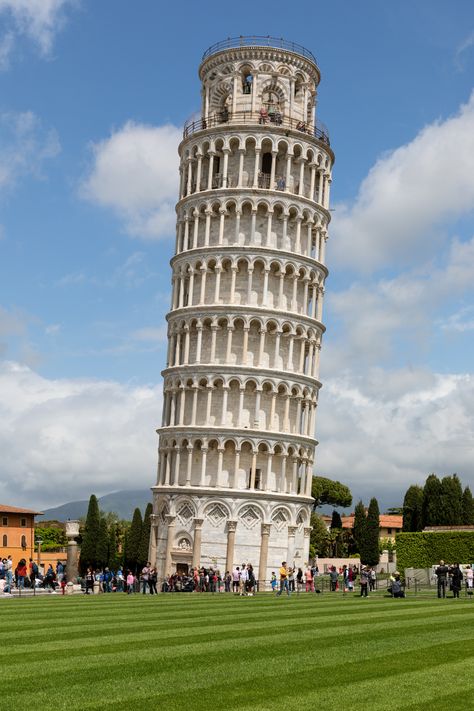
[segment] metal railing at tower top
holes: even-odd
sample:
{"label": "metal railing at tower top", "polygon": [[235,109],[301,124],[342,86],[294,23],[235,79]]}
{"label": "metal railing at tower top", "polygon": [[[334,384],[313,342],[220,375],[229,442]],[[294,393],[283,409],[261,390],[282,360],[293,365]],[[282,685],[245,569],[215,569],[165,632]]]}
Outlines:
{"label": "metal railing at tower top", "polygon": [[221,41],[210,46],[204,53],[202,57],[202,62],[209,57],[224,50],[242,47],[268,47],[286,50],[303,56],[317,66],[317,61],[313,53],[301,45],[284,39],[270,36],[239,36]]}
{"label": "metal railing at tower top", "polygon": [[188,121],[185,125],[183,131],[183,138],[185,139],[198,131],[229,125],[259,125],[294,130],[313,137],[330,146],[330,140],[327,127],[321,122],[317,121],[315,127],[297,119],[286,117],[282,113],[269,114],[264,118],[259,111],[243,111],[231,112],[224,110],[200,119]]}

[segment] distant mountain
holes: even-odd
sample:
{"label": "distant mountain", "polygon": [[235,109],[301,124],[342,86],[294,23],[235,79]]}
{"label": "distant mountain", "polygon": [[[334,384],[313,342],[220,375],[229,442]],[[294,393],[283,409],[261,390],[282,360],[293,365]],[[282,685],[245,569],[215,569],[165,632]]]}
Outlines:
{"label": "distant mountain", "polygon": [[[143,514],[145,507],[151,500],[151,493],[148,489],[140,490],[124,490],[105,495],[98,499],[100,509],[105,512],[115,512],[122,519],[131,520],[135,508],[140,508]],[[86,515],[88,506],[88,500],[82,501],[74,501],[59,506],[44,510],[44,516],[39,518],[38,523],[42,520],[54,520],[65,521],[68,519],[77,519]]]}

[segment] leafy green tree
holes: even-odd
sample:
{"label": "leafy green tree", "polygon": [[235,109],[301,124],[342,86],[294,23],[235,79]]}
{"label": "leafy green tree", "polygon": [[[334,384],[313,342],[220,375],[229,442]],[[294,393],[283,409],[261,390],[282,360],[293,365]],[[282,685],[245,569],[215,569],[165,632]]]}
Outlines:
{"label": "leafy green tree", "polygon": [[312,530],[310,536],[310,557],[314,558],[316,555],[325,556],[328,551],[328,531],[324,522],[318,514],[312,512],[311,521]]}
{"label": "leafy green tree", "polygon": [[100,527],[100,515],[98,501],[95,495],[91,495],[83,533],[80,557],[80,568],[83,573],[89,565],[96,568],[98,563],[97,554],[97,544],[99,539]]}
{"label": "leafy green tree", "polygon": [[139,508],[135,508],[131,525],[126,537],[124,561],[127,568],[136,573],[138,569],[139,561],[139,556],[143,525],[142,516]]}
{"label": "leafy green tree", "polygon": [[[67,546],[67,539],[64,528],[61,524],[57,526],[39,526],[35,528],[35,539],[41,539],[42,543],[41,548],[43,552],[48,551],[53,551],[63,547]],[[36,543],[35,545],[35,551],[37,548]]]}
{"label": "leafy green tree", "polygon": [[153,511],[152,503],[148,503],[145,512],[143,521],[140,545],[139,550],[139,566],[143,567],[148,561],[149,546],[151,527],[151,515]]}
{"label": "leafy green tree", "polygon": [[103,568],[107,566],[109,562],[109,537],[107,527],[107,523],[106,519],[102,516],[100,520],[99,533],[96,549],[97,563]]}
{"label": "leafy green tree", "polygon": [[441,481],[441,502],[442,516],[439,522],[440,525],[460,525],[462,522],[462,486],[458,476],[455,474],[451,476],[445,476]]}
{"label": "leafy green tree", "polygon": [[463,492],[462,499],[462,524],[467,525],[474,525],[474,500],[470,488],[466,486]]}
{"label": "leafy green tree", "polygon": [[359,553],[365,539],[366,523],[366,513],[364,505],[362,501],[359,501],[355,508],[354,516],[353,535],[355,547]]}
{"label": "leafy green tree", "polygon": [[414,532],[421,531],[423,528],[422,514],[423,508],[423,487],[416,485],[412,485],[406,491],[403,504],[403,531],[408,532]]}
{"label": "leafy green tree", "polygon": [[422,516],[422,522],[423,528],[429,526],[442,525],[443,515],[441,497],[441,483],[438,477],[434,474],[430,474],[426,480],[423,491]]}
{"label": "leafy green tree", "polygon": [[314,499],[314,509],[323,505],[339,506],[344,508],[350,506],[352,502],[352,495],[348,487],[340,482],[323,477],[318,476],[314,476],[312,482],[312,495]]}
{"label": "leafy green tree", "polygon": [[378,503],[376,498],[371,498],[367,513],[364,535],[360,549],[361,561],[367,565],[374,566],[378,564],[380,556],[379,551],[379,538],[380,516]]}
{"label": "leafy green tree", "polygon": [[340,514],[334,509],[332,513],[331,528],[331,530],[337,529],[342,529],[342,522]]}

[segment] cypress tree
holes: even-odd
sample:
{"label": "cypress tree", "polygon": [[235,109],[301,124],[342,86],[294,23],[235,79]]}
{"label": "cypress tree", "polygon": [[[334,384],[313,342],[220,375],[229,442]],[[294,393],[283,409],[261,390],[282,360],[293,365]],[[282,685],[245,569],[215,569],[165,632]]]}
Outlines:
{"label": "cypress tree", "polygon": [[366,513],[364,505],[362,501],[359,501],[355,508],[353,531],[353,535],[356,548],[359,553],[361,551],[361,547],[365,538],[366,522]]}
{"label": "cypress tree", "polygon": [[151,515],[153,511],[152,503],[148,503],[145,512],[143,521],[141,538],[139,550],[139,554],[138,558],[139,566],[143,567],[148,561],[149,543],[150,539],[151,527]]}
{"label": "cypress tree", "polygon": [[462,499],[462,524],[467,525],[474,525],[474,500],[470,488],[466,486],[463,492]]}
{"label": "cypress tree", "polygon": [[85,572],[88,566],[97,567],[97,543],[99,539],[100,521],[100,515],[98,501],[95,495],[91,495],[88,508],[84,531],[82,538],[80,557],[80,567],[82,572]]}
{"label": "cypress tree", "polygon": [[365,533],[361,550],[361,561],[367,565],[374,566],[378,564],[380,556],[379,549],[379,539],[380,515],[378,503],[376,498],[372,498],[370,501],[367,514],[365,528]]}
{"label": "cypress tree", "polygon": [[462,517],[462,487],[457,475],[443,477],[441,484],[441,504],[442,516],[439,525],[460,525]]}
{"label": "cypress tree", "polygon": [[414,532],[421,531],[423,527],[422,519],[423,497],[423,489],[421,486],[413,485],[407,489],[404,499],[403,506],[403,532]]}
{"label": "cypress tree", "polygon": [[423,528],[427,526],[442,525],[443,514],[441,506],[442,506],[441,495],[441,482],[435,474],[430,474],[427,478],[423,489],[422,520]]}
{"label": "cypress tree", "polygon": [[331,529],[342,529],[342,522],[340,514],[335,510],[333,510],[331,524]]}
{"label": "cypress tree", "polygon": [[96,551],[97,563],[103,568],[107,566],[109,562],[109,539],[107,527],[107,521],[103,515],[100,520],[99,533],[97,542]]}
{"label": "cypress tree", "polygon": [[119,564],[118,553],[118,538],[117,525],[114,523],[112,523],[109,529],[108,536],[108,565],[113,571],[117,570]]}
{"label": "cypress tree", "polygon": [[142,516],[139,508],[135,508],[131,525],[126,538],[126,567],[136,573],[138,569],[140,545],[143,525]]}

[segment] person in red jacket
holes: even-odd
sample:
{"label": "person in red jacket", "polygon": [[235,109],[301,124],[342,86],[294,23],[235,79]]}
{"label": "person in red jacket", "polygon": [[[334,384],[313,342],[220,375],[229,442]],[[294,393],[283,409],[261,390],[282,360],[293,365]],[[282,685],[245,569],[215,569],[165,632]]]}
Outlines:
{"label": "person in red jacket", "polygon": [[26,560],[22,558],[19,562],[16,570],[17,576],[17,583],[18,589],[24,589],[24,582],[27,575],[27,571]]}

